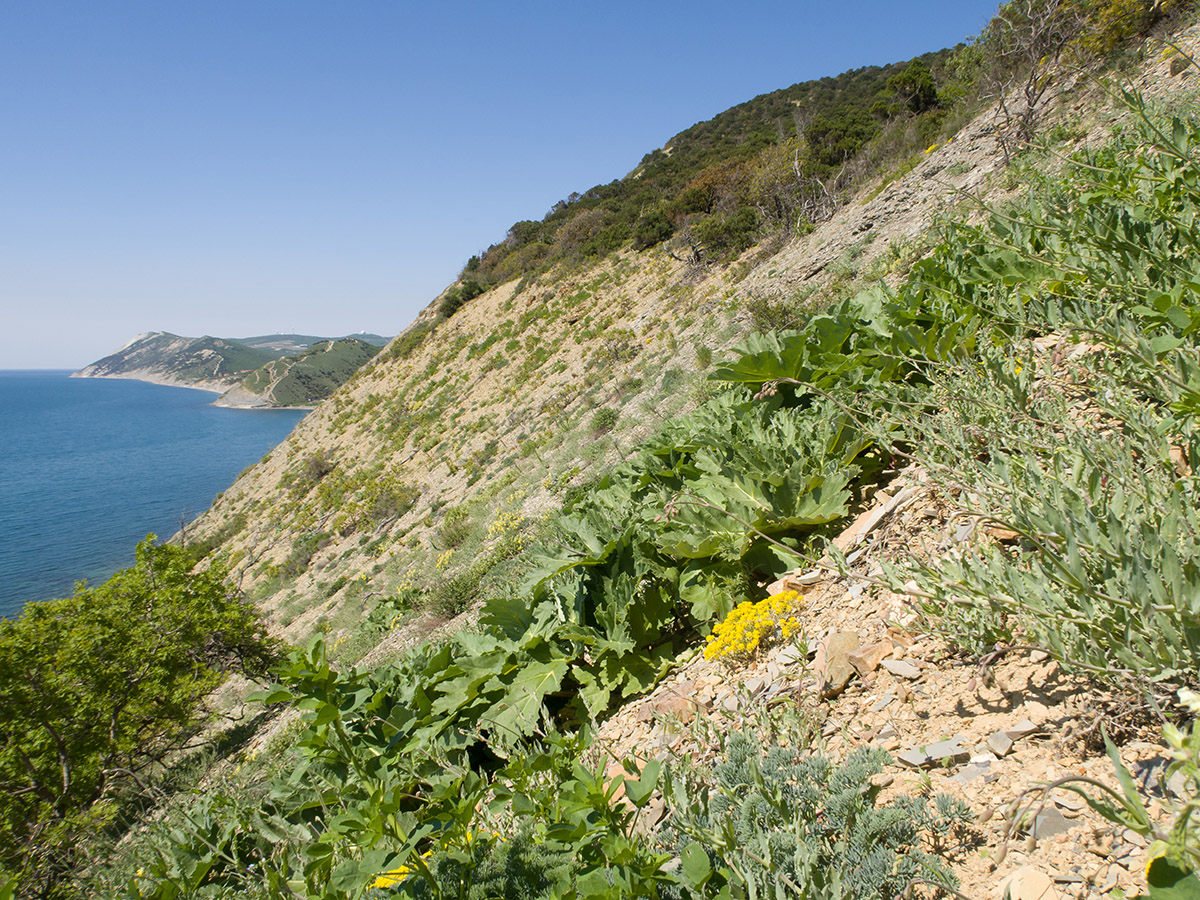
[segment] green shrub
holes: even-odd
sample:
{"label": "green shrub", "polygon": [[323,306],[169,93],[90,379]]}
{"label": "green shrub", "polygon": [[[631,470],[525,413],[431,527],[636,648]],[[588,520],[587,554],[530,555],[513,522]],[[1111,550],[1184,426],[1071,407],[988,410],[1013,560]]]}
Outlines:
{"label": "green shrub", "polygon": [[1053,329],[1066,335],[1059,356],[1077,339],[1101,344],[1104,351],[1081,355],[1064,374],[1062,365],[1004,347],[980,350],[975,359],[926,369],[929,388],[917,400],[929,415],[884,418],[883,430],[897,425],[909,450],[947,491],[966,494],[966,512],[1017,533],[1012,547],[976,541],[936,568],[915,563],[895,573],[897,585],[915,577],[930,621],[975,653],[1015,641],[1042,645],[1064,664],[1114,680],[1136,679],[1144,686],[1166,680],[1195,685],[1200,666],[1200,628],[1195,615],[1200,589],[1200,502],[1193,477],[1180,474],[1200,465],[1194,417],[1200,406],[1200,315],[1195,310],[1196,259],[1200,238],[1189,224],[1200,210],[1193,148],[1200,139],[1200,122],[1157,122],[1131,97],[1137,116],[1133,132],[1102,153],[1083,158],[1064,180],[987,226],[952,230],[957,256],[942,250],[917,265],[922,280],[1020,334]]}
{"label": "green shrub", "polygon": [[600,407],[595,410],[592,416],[590,424],[590,430],[593,435],[602,434],[612,430],[617,424],[619,420],[619,414],[616,410],[606,407]]}
{"label": "green shrub", "polygon": [[880,749],[858,749],[838,766],[818,754],[805,755],[793,747],[763,747],[740,731],[732,734],[724,759],[710,771],[670,771],[666,793],[672,826],[680,836],[678,848],[689,896],[780,896],[864,898],[901,896],[913,878],[929,879],[953,888],[957,883],[948,863],[922,848],[941,850],[951,843],[962,843],[974,818],[969,807],[959,799],[938,795],[931,804],[921,797],[901,797],[881,806],[876,803],[882,788],[871,780],[891,758]]}
{"label": "green shrub", "polygon": [[674,229],[665,212],[661,210],[654,210],[639,218],[634,228],[633,237],[633,247],[637,250],[643,250],[656,245],[668,239],[673,235]]}
{"label": "green shrub", "polygon": [[387,352],[386,357],[380,355],[379,359],[399,360],[406,359],[416,352],[433,330],[433,325],[426,323],[420,323],[412,326],[405,332],[394,340]]}
{"label": "green shrub", "polygon": [[163,758],[179,751],[203,717],[202,701],[233,668],[261,676],[275,659],[279,644],[268,637],[253,608],[226,584],[224,569],[214,564],[203,572],[192,572],[193,559],[182,547],[155,544],[153,534],[137,546],[136,563],[93,589],[81,584],[71,598],[28,604],[18,618],[0,621],[0,865],[22,873],[22,896],[64,897],[62,881],[73,877],[78,848],[116,818],[119,801],[153,782]]}
{"label": "green shrub", "polygon": [[307,568],[313,556],[329,542],[329,535],[324,532],[307,532],[295,537],[289,555],[279,566],[279,574],[286,579],[291,579],[303,573]]}
{"label": "green shrub", "polygon": [[447,510],[443,516],[439,529],[439,537],[445,548],[452,549],[461,546],[471,534],[475,528],[469,508],[463,504]]}
{"label": "green shrub", "polygon": [[443,318],[448,318],[452,316],[468,302],[485,292],[487,288],[475,280],[466,280],[447,291],[443,296],[440,306],[440,312]]}
{"label": "green shrub", "polygon": [[709,256],[718,259],[726,259],[736,256],[754,244],[759,232],[759,223],[758,214],[754,208],[744,207],[729,215],[713,215],[696,222],[693,227],[696,236],[703,245]]}

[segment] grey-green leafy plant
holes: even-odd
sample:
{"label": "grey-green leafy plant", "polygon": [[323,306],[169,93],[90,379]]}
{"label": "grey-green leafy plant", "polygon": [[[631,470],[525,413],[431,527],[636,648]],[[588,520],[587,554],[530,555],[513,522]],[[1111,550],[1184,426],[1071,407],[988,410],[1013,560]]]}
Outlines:
{"label": "grey-green leafy plant", "polygon": [[890,898],[901,894],[915,878],[954,887],[957,883],[947,861],[925,851],[924,845],[939,850],[965,839],[973,816],[964,802],[940,794],[931,803],[920,797],[903,796],[884,804],[877,803],[882,787],[874,778],[889,758],[884,750],[858,749],[839,765],[816,753],[801,753],[796,747],[763,746],[739,733],[730,739],[725,758],[704,778],[696,771],[671,773],[667,791],[672,827],[678,831],[684,896],[739,898],[825,897],[829,898]]}

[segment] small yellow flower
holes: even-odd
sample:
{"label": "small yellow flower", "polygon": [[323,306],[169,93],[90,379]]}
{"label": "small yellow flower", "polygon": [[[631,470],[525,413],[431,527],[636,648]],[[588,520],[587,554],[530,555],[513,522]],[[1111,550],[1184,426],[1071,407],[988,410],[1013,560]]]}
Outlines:
{"label": "small yellow flower", "polygon": [[773,595],[758,603],[747,601],[740,603],[707,639],[704,654],[707,659],[720,659],[727,662],[747,659],[753,656],[764,643],[773,639],[776,633],[784,640],[790,639],[803,629],[800,620],[793,614],[802,602],[802,596],[796,591],[784,591]]}
{"label": "small yellow flower", "polygon": [[376,889],[385,888],[390,888],[398,886],[403,882],[412,871],[408,866],[403,865],[378,876],[372,883],[371,887]]}

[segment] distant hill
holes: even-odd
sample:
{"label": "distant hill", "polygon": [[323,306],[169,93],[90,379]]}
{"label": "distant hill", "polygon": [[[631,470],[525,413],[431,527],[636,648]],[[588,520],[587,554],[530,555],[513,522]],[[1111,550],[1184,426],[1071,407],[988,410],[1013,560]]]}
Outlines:
{"label": "distant hill", "polygon": [[73,377],[122,378],[215,391],[223,395],[217,402],[229,406],[297,406],[318,402],[343,383],[364,362],[371,358],[388,339],[372,334],[336,339],[294,334],[261,336],[241,339],[224,339],[209,336],[190,338],[160,331],[139,335],[113,353],[77,371]]}
{"label": "distant hill", "polygon": [[[294,334],[273,334],[234,339],[237,343],[250,347],[290,355],[303,352],[314,344],[339,339],[326,336],[318,336]],[[379,347],[386,345],[391,338],[369,333],[357,333],[344,336]]]}
{"label": "distant hill", "polygon": [[237,406],[306,406],[322,400],[347,381],[352,374],[379,352],[380,346],[355,338],[348,338],[315,342],[301,353],[272,360],[248,375],[218,399],[218,405]]}
{"label": "distant hill", "polygon": [[252,371],[279,357],[280,353],[257,349],[240,342],[208,336],[193,338],[162,332],[152,332],[139,335],[115,352],[74,373],[75,377],[127,378],[177,386],[193,387],[222,392],[237,384]]}

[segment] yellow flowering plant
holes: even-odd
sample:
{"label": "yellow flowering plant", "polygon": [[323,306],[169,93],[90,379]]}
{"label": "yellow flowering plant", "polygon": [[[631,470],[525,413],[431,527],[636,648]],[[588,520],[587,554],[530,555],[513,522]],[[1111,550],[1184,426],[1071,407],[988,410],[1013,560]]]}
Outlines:
{"label": "yellow flowering plant", "polygon": [[718,624],[708,639],[704,651],[705,659],[717,659],[729,663],[750,660],[761,647],[778,640],[790,640],[802,632],[802,624],[796,615],[803,600],[798,591],[788,590],[774,594],[759,602],[745,601],[733,609],[723,622]]}

